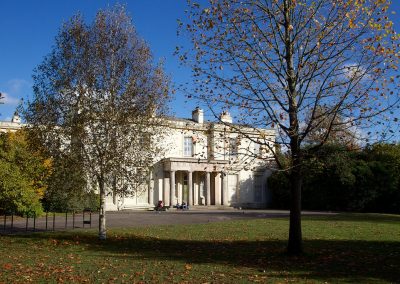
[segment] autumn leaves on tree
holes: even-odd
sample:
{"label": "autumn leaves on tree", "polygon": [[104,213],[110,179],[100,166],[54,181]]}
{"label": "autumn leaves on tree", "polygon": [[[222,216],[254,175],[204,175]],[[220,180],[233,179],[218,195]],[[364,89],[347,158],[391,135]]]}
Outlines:
{"label": "autumn leaves on tree", "polygon": [[[64,156],[69,160],[76,161],[83,173],[86,183],[99,190],[100,198],[99,239],[106,239],[106,227],[105,206],[106,188],[112,189],[113,194],[125,194],[139,191],[142,185],[147,183],[148,170],[158,149],[152,143],[156,128],[159,124],[157,116],[163,113],[168,96],[168,80],[163,71],[161,64],[154,65],[149,47],[137,34],[130,17],[126,13],[124,7],[118,5],[112,8],[99,11],[91,24],[87,24],[79,14],[64,24],[56,38],[56,42],[52,51],[36,69],[34,75],[34,98],[28,104],[25,114],[32,133],[49,152],[54,157]],[[141,143],[145,138],[148,143]]]}
{"label": "autumn leaves on tree", "polygon": [[28,139],[25,131],[20,131],[13,133],[0,133],[0,210],[8,214],[14,213],[15,214],[32,215],[34,214],[38,215],[43,212],[41,201],[47,188],[47,179],[51,174],[52,165],[51,160],[44,157],[41,152],[34,148],[28,143]]}
{"label": "autumn leaves on tree", "polygon": [[397,119],[388,110],[397,106],[399,100],[398,85],[399,35],[394,31],[390,16],[390,1],[378,0],[332,0],[302,1],[289,0],[249,1],[223,0],[211,1],[206,7],[190,1],[187,20],[181,22],[181,33],[188,33],[192,44],[191,48],[178,47],[177,51],[183,63],[192,67],[195,87],[185,90],[214,110],[229,110],[239,122],[254,127],[275,128],[279,135],[276,141],[281,147],[289,150],[291,157],[288,167],[279,163],[275,149],[269,141],[260,142],[275,156],[278,167],[285,171],[290,178],[291,188],[291,209],[288,252],[296,255],[302,251],[301,216],[301,197],[303,146],[313,137],[313,147],[318,148],[332,138],[335,129],[348,129],[358,137],[368,129],[371,133],[362,137],[371,141],[380,139],[386,126]]}

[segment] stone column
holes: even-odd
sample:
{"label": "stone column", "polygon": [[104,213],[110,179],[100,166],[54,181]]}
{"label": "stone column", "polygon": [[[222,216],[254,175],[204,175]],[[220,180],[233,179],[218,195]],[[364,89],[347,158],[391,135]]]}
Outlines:
{"label": "stone column", "polygon": [[178,197],[177,197],[179,205],[180,204],[182,203],[183,193],[183,184],[180,184],[180,182],[177,186]]}
{"label": "stone column", "polygon": [[151,177],[150,180],[148,191],[148,200],[150,205],[154,205],[154,186],[155,180],[154,182],[154,177]]}
{"label": "stone column", "polygon": [[211,205],[211,187],[210,176],[210,172],[206,172],[206,185],[205,183],[206,189],[206,204],[207,206]]}
{"label": "stone column", "polygon": [[227,194],[227,187],[228,177],[225,172],[221,173],[221,188],[222,194],[221,192],[222,205],[228,205]]}
{"label": "stone column", "polygon": [[198,198],[199,200],[199,193],[200,189],[201,177],[198,171],[194,178],[193,189],[194,192],[193,197],[193,204],[195,205],[199,205]]}
{"label": "stone column", "polygon": [[215,177],[215,204],[216,206],[221,205],[221,174],[219,173],[217,173]]}
{"label": "stone column", "polygon": [[169,203],[169,199],[170,201],[169,194],[169,179],[167,177],[167,172],[164,172],[163,183],[163,198],[164,205],[170,204]]}
{"label": "stone column", "polygon": [[193,181],[192,176],[193,174],[190,170],[188,173],[188,205],[191,206],[193,205]]}
{"label": "stone column", "polygon": [[170,174],[170,201],[169,206],[173,206],[175,202],[175,171],[171,171]]}

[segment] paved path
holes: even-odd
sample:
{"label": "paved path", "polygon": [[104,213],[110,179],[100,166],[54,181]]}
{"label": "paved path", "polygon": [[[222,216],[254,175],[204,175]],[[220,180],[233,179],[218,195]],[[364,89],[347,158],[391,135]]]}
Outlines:
{"label": "paved path", "polygon": [[[133,227],[159,225],[188,224],[193,224],[243,219],[272,218],[288,218],[290,212],[282,210],[200,210],[179,211],[174,209],[172,210],[163,212],[149,211],[131,211],[107,212],[107,227],[111,228],[124,227]],[[19,233],[37,231],[46,231],[46,217],[37,218],[34,222],[33,218],[28,219],[28,224],[26,219],[18,217],[14,218],[12,228],[11,225],[11,217],[7,216],[5,231],[4,228],[4,217],[0,215],[0,234],[5,233]],[[63,213],[56,216],[49,214],[47,220],[47,231],[56,230],[56,231],[65,230],[69,230],[75,228],[91,228],[88,224],[83,224],[83,214],[68,214],[67,218]],[[91,217],[91,227],[96,228],[98,224],[98,213],[93,213]],[[305,211],[302,215],[330,215],[335,213],[321,212],[311,212]],[[89,214],[85,214],[85,220],[89,221]]]}

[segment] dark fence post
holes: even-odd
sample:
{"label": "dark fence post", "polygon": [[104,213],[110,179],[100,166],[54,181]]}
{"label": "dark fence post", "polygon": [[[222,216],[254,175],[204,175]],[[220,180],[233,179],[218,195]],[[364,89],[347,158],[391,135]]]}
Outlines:
{"label": "dark fence post", "polygon": [[55,231],[55,212],[53,212],[53,231]]}
{"label": "dark fence post", "polygon": [[34,212],[33,219],[33,230],[35,233],[36,229],[36,212]]}
{"label": "dark fence post", "polygon": [[[85,209],[82,214],[83,228],[85,228],[85,225],[89,225],[91,229],[92,215],[91,217],[92,212],[89,210]],[[87,220],[87,214],[89,211],[89,220]]]}
{"label": "dark fence post", "polygon": [[73,226],[72,226],[74,230],[75,226],[75,211],[73,211],[72,215],[73,213]]}
{"label": "dark fence post", "polygon": [[4,215],[4,227],[3,228],[5,232],[6,229],[6,222],[7,214],[5,210]]}
{"label": "dark fence post", "polygon": [[45,229],[47,232],[48,228],[48,211],[46,211],[46,225]]}
{"label": "dark fence post", "polygon": [[67,227],[68,213],[66,210],[65,217],[65,230]]}
{"label": "dark fence post", "polygon": [[13,230],[13,226],[14,216],[14,212],[12,212],[11,219],[11,232]]}

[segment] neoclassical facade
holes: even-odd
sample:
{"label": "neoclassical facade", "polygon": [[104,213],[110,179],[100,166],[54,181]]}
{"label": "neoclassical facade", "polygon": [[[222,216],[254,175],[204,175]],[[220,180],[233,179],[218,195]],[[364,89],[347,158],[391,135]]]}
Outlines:
{"label": "neoclassical facade", "polygon": [[[184,202],[190,206],[209,206],[217,208],[223,206],[251,208],[265,208],[271,200],[266,181],[271,172],[269,162],[272,158],[268,151],[268,147],[262,147],[256,142],[269,143],[272,148],[275,140],[275,131],[271,129],[256,129],[232,124],[232,119],[228,113],[221,114],[220,123],[204,121],[204,115],[202,109],[196,108],[192,113],[192,119],[166,118],[165,123],[166,130],[160,146],[165,151],[156,158],[150,177],[147,188],[139,193],[123,197],[114,196],[110,193],[107,200],[107,210],[115,210],[132,208],[145,208],[155,206],[159,201],[163,201],[166,206],[172,206]],[[236,130],[240,127],[240,131]]]}
{"label": "neoclassical facade", "polygon": [[[148,182],[140,192],[133,193],[128,196],[113,195],[111,190],[107,195],[106,210],[139,209],[153,208],[160,200],[167,206],[172,206],[184,202],[190,206],[209,206],[217,208],[223,206],[250,208],[265,208],[271,200],[266,181],[271,172],[268,161],[272,159],[267,147],[259,145],[269,143],[273,148],[276,132],[272,129],[256,129],[233,124],[229,113],[223,113],[220,117],[220,122],[205,122],[202,109],[196,108],[192,113],[192,118],[188,119],[176,118],[165,118],[163,135],[159,146],[162,150],[155,160]],[[18,114],[14,116],[11,122],[0,122],[0,131],[16,131],[22,127]]]}

